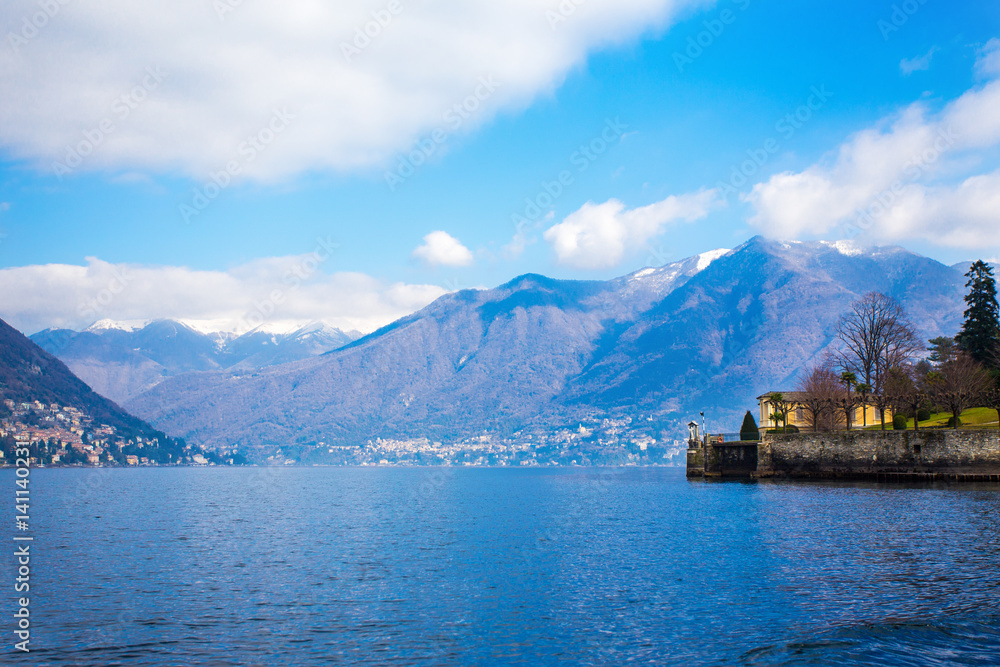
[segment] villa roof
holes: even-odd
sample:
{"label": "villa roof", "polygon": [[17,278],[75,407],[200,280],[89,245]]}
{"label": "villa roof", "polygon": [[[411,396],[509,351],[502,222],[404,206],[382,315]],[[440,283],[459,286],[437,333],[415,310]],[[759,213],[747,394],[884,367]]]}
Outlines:
{"label": "villa roof", "polygon": [[769,398],[771,394],[780,393],[786,401],[799,401],[807,397],[807,393],[805,392],[792,391],[786,392],[776,392],[772,391],[763,394],[757,397],[758,401]]}

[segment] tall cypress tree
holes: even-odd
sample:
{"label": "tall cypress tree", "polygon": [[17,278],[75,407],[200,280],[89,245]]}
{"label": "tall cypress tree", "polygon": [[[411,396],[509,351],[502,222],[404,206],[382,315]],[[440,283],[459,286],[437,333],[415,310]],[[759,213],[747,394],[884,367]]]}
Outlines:
{"label": "tall cypress tree", "polygon": [[1000,310],[998,306],[996,284],[991,267],[980,260],[973,264],[966,276],[969,280],[965,286],[970,289],[964,300],[968,307],[964,312],[965,320],[961,330],[956,339],[960,348],[978,362],[992,368],[996,368],[997,362],[996,356],[1000,347]]}
{"label": "tall cypress tree", "polygon": [[748,410],[745,415],[743,423],[740,432],[740,441],[755,441],[760,440],[760,436],[758,426],[751,412]]}

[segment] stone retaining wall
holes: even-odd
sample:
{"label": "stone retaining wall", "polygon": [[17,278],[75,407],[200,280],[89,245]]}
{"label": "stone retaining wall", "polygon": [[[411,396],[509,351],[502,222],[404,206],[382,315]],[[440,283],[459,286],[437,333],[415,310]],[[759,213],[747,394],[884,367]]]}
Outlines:
{"label": "stone retaining wall", "polygon": [[765,436],[758,449],[757,477],[781,476],[794,477],[872,477],[906,474],[918,475],[937,474],[958,477],[968,476],[992,476],[1000,474],[1000,432],[993,430],[952,430],[917,431],[847,431],[824,433],[770,434]]}

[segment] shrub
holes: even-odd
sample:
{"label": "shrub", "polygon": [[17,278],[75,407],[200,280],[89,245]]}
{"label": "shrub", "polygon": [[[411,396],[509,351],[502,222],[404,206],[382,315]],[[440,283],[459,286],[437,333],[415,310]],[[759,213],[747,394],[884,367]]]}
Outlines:
{"label": "shrub", "polygon": [[908,425],[908,421],[907,417],[903,414],[896,414],[893,418],[893,430],[906,430]]}
{"label": "shrub", "polygon": [[925,408],[920,408],[917,413],[917,417],[918,421],[928,421],[931,417],[931,411]]}
{"label": "shrub", "polygon": [[751,412],[748,410],[745,415],[740,431],[740,441],[756,441],[760,439],[760,435],[758,426]]}
{"label": "shrub", "polygon": [[961,421],[959,418],[957,421],[957,426],[956,424],[956,418],[957,417],[953,416],[948,419],[946,426],[949,428],[955,428],[958,426],[961,426]]}
{"label": "shrub", "polygon": [[793,433],[799,433],[799,428],[793,425],[787,425],[789,426],[768,430],[767,433],[770,434]]}

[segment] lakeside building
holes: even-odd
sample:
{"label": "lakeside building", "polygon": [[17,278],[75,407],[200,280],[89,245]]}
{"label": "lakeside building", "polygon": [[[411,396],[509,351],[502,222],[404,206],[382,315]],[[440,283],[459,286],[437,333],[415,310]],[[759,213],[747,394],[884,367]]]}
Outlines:
{"label": "lakeside building", "polygon": [[[801,430],[812,430],[812,422],[810,412],[804,403],[807,395],[803,392],[768,392],[757,397],[759,408],[758,422],[762,428],[774,429],[778,426],[774,418],[771,396],[776,393],[781,394],[788,408],[787,421],[787,426],[794,426]],[[878,407],[868,402],[854,406],[852,411],[851,422],[851,427],[862,427],[880,424]],[[885,410],[884,414],[887,425],[892,423],[892,415],[889,410]],[[839,411],[839,417],[843,420],[843,411]]]}

